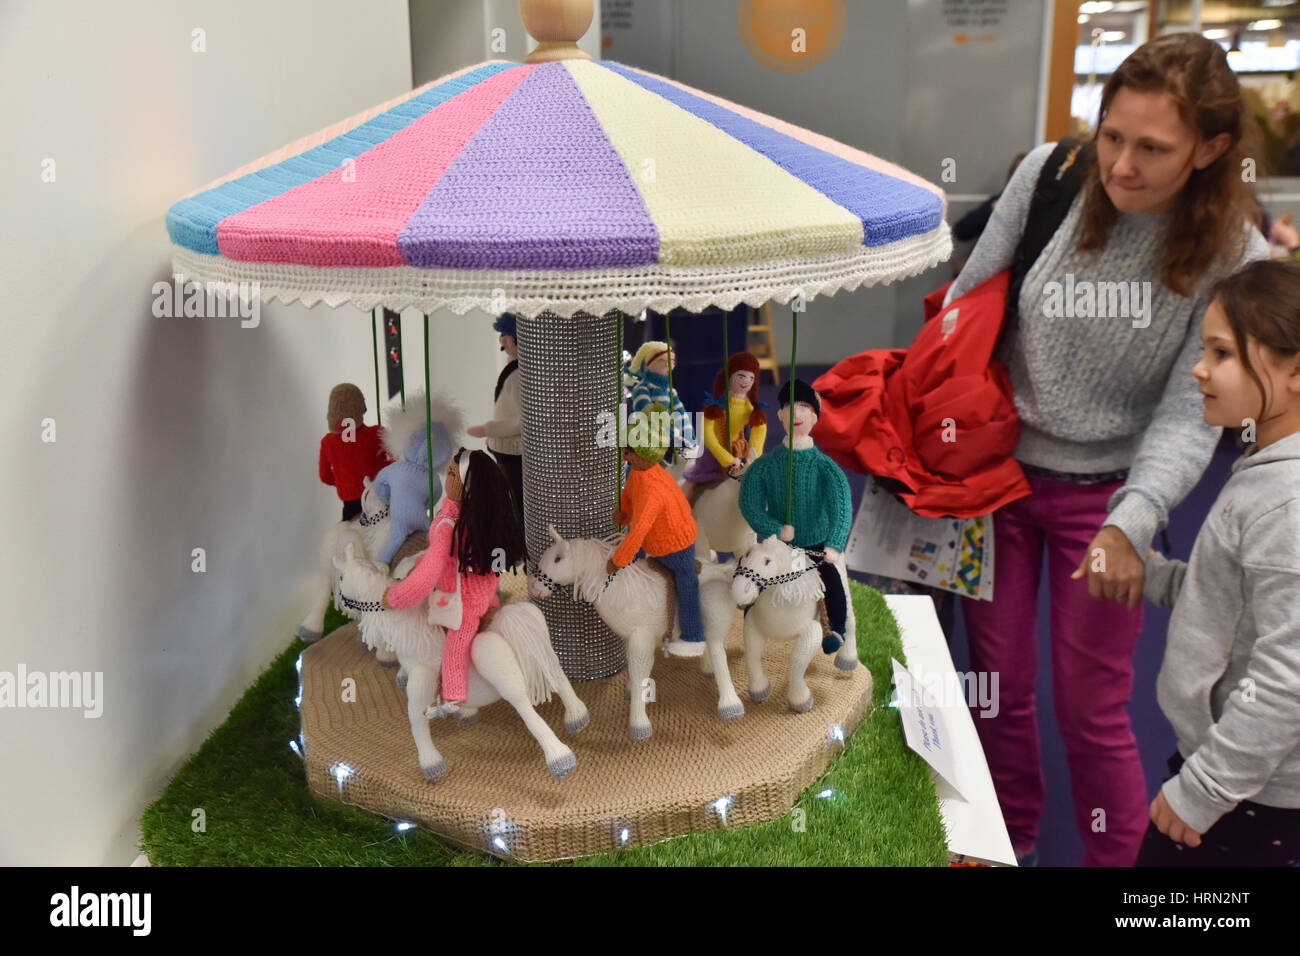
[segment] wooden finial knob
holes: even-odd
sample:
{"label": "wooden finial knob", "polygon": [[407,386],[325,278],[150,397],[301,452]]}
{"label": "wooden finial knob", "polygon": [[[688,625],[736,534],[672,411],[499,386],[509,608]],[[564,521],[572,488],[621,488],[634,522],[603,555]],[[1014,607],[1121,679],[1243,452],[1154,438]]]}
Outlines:
{"label": "wooden finial knob", "polygon": [[519,14],[529,35],[538,41],[538,45],[525,59],[525,63],[532,63],[568,59],[590,59],[590,55],[578,48],[577,42],[587,31],[593,19],[593,0],[519,0]]}

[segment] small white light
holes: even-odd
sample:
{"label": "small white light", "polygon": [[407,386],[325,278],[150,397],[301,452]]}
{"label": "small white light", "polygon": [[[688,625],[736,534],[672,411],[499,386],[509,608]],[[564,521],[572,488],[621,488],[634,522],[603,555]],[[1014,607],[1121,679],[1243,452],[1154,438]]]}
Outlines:
{"label": "small white light", "polygon": [[1202,35],[1208,39],[1215,40],[1224,39],[1230,36],[1230,32],[1227,29],[1215,28],[1202,31]]}
{"label": "small white light", "polygon": [[1250,22],[1246,28],[1250,31],[1264,31],[1277,29],[1282,26],[1282,21],[1278,19],[1264,19]]}
{"label": "small white light", "polygon": [[827,799],[831,798],[834,794],[834,790],[832,788],[828,788],[823,790],[817,794],[818,798]]}
{"label": "small white light", "polygon": [[1108,12],[1115,6],[1113,0],[1089,0],[1080,4],[1079,8],[1080,12],[1087,14],[1100,14]]}
{"label": "small white light", "polygon": [[301,694],[295,698],[295,706],[300,708],[302,699]]}
{"label": "small white light", "polygon": [[337,763],[330,768],[330,772],[334,775],[337,781],[341,793],[343,784],[348,777],[354,773],[354,769],[344,763]]}
{"label": "small white light", "polygon": [[1101,35],[1102,42],[1113,43],[1124,39],[1126,35],[1125,31],[1112,30],[1110,31],[1103,31]]}
{"label": "small white light", "polygon": [[295,754],[301,759],[303,759],[303,755],[299,749],[297,742],[294,740],[290,740],[289,745]]}
{"label": "small white light", "polygon": [[301,654],[296,660],[295,666],[298,673],[301,674],[302,666],[302,659]]}
{"label": "small white light", "polygon": [[396,828],[398,832],[404,832],[415,827],[415,824],[403,821],[396,824]]}
{"label": "small white light", "polygon": [[834,723],[829,727],[828,736],[828,740],[844,745],[845,739],[843,728],[839,723]]}
{"label": "small white light", "polygon": [[630,839],[630,831],[628,827],[624,827],[619,830],[618,838],[621,844],[627,844]]}
{"label": "small white light", "polygon": [[492,838],[492,845],[503,852],[507,851],[507,847],[504,838],[500,836],[496,836]]}
{"label": "small white light", "polygon": [[724,826],[726,826],[726,819],[727,811],[734,801],[734,796],[728,795],[714,801],[709,805],[714,811],[718,813]]}

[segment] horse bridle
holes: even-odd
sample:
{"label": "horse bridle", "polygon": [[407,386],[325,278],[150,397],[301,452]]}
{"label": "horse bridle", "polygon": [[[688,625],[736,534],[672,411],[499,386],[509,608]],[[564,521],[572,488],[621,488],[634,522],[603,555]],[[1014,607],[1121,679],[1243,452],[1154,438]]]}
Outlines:
{"label": "horse bridle", "polygon": [[340,594],[340,598],[345,607],[360,612],[368,613],[379,612],[387,609],[381,601],[371,602],[362,602],[351,599],[344,595]]}
{"label": "horse bridle", "polygon": [[[560,585],[542,571],[539,565],[533,576],[547,586],[554,594],[564,585]],[[627,565],[608,575],[601,589],[601,596],[610,585],[618,572],[642,559],[645,555],[638,555]],[[579,603],[585,603],[594,604],[595,602],[580,601]],[[578,600],[575,596],[574,601]]]}
{"label": "horse bridle", "polygon": [[825,562],[825,552],[814,549],[796,549],[812,557],[813,561],[806,567],[798,571],[792,571],[770,578],[763,578],[754,569],[745,567],[738,563],[737,567],[733,574],[733,582],[737,576],[748,580],[757,587],[759,594],[773,586],[793,581]]}
{"label": "horse bridle", "polygon": [[359,519],[359,524],[363,527],[369,527],[377,524],[381,521],[389,516],[389,509],[387,505],[380,511],[376,512],[373,516],[362,513]]}

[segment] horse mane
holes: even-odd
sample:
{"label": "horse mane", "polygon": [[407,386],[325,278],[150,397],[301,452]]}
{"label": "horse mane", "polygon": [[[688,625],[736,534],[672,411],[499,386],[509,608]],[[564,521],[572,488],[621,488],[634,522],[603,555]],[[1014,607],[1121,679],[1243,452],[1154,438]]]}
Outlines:
{"label": "horse mane", "polygon": [[[384,446],[390,457],[395,461],[405,460],[412,436],[425,430],[425,400],[423,391],[417,391],[407,396],[404,408],[400,399],[395,399],[384,411]],[[452,451],[459,447],[464,441],[464,413],[450,397],[440,391],[433,391],[429,398],[433,422],[442,424],[446,429]]]}
{"label": "horse mane", "polygon": [[575,599],[589,603],[594,603],[603,591],[606,575],[605,564],[616,549],[610,537],[603,539],[570,539],[566,542],[575,572],[573,588]]}

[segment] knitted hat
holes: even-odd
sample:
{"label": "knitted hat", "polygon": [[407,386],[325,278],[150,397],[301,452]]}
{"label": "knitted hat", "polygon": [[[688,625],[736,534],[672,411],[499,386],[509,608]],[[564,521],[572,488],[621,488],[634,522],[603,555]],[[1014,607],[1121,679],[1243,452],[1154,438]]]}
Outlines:
{"label": "knitted hat", "polygon": [[[820,398],[815,390],[802,380],[796,378],[793,382],[794,398],[795,403],[804,403],[812,407],[816,415],[821,416],[821,405]],[[790,384],[779,387],[778,394],[779,407],[786,408],[790,401]]]}
{"label": "knitted hat", "polygon": [[[659,424],[664,419],[657,417],[661,414],[667,415],[667,408],[659,403],[652,403],[640,412],[633,413],[629,420],[628,433],[626,447],[645,461],[656,464],[662,461],[667,449],[665,442],[667,437]],[[637,443],[633,437],[633,432],[644,430],[648,431],[648,441],[643,445]]]}
{"label": "knitted hat", "polygon": [[746,425],[752,427],[758,427],[766,423],[766,416],[760,408],[758,396],[759,365],[756,357],[747,351],[740,351],[729,357],[725,371],[721,368],[716,375],[713,385],[711,400],[707,398],[703,414],[708,419],[724,419],[728,390],[728,384],[732,375],[741,371],[751,372],[754,377],[747,397],[754,409]]}
{"label": "knitted hat", "polygon": [[351,418],[357,427],[363,424],[366,405],[363,393],[355,384],[343,383],[335,386],[331,391],[327,409],[327,421],[331,431],[339,429],[343,420]]}
{"label": "knitted hat", "polygon": [[500,334],[510,336],[517,339],[517,316],[512,313],[503,313],[493,322],[493,329]]}
{"label": "knitted hat", "polygon": [[639,373],[661,355],[667,352],[672,352],[671,362],[676,365],[676,352],[663,341],[652,340],[646,342],[638,349],[629,366],[629,370],[634,373]]}

